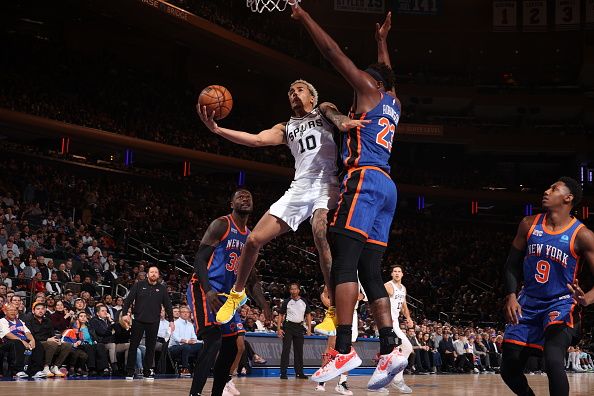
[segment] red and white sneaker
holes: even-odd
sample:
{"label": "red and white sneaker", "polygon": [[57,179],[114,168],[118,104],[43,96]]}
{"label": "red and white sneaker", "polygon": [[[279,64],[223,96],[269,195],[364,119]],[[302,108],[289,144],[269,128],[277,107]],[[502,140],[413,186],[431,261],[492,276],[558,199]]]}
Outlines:
{"label": "red and white sneaker", "polygon": [[408,359],[404,357],[399,348],[395,348],[392,352],[388,354],[380,356],[377,366],[373,374],[368,383],[367,388],[370,390],[376,390],[387,386],[399,372],[403,371],[408,366]]}
{"label": "red and white sneaker", "polygon": [[338,376],[343,373],[354,369],[362,364],[361,360],[358,356],[355,350],[351,347],[349,354],[339,354],[335,349],[329,349],[328,354],[330,359],[324,366],[319,369],[311,376],[311,380],[318,382],[326,382]]}

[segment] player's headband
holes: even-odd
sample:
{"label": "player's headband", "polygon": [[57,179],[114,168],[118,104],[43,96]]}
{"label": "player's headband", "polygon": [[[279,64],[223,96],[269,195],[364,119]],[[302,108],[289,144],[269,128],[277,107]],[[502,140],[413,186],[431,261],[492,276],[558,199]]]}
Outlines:
{"label": "player's headband", "polygon": [[375,80],[382,83],[385,89],[388,85],[386,81],[379,72],[374,69],[370,67],[366,69],[365,72],[372,76]]}

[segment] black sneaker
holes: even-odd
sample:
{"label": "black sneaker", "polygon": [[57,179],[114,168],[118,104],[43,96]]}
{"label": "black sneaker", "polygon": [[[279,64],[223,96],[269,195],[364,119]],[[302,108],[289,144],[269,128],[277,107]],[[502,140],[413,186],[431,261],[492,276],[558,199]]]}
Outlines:
{"label": "black sneaker", "polygon": [[149,370],[145,370],[144,373],[144,379],[148,381],[154,381],[155,377],[153,368]]}
{"label": "black sneaker", "polygon": [[126,381],[130,381],[134,380],[134,370],[128,369],[126,373],[125,379]]}
{"label": "black sneaker", "polygon": [[307,375],[303,374],[300,374],[296,375],[296,378],[299,379],[309,379],[309,377]]}
{"label": "black sneaker", "polygon": [[288,378],[289,377],[285,374],[281,374],[280,376],[280,380],[281,379],[287,380]]}

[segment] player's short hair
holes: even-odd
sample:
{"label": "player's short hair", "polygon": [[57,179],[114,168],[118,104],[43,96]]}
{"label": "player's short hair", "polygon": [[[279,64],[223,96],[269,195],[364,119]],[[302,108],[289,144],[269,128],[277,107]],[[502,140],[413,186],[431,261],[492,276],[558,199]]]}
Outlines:
{"label": "player's short hair", "polygon": [[239,192],[245,191],[251,194],[251,193],[247,188],[241,187],[237,187],[232,193],[230,197],[230,201],[228,202],[233,202],[234,198],[235,200],[235,195]]}
{"label": "player's short hair", "polygon": [[377,81],[382,83],[386,91],[389,91],[393,89],[395,85],[395,75],[393,71],[387,64],[383,63],[376,63],[369,65],[365,72],[369,74]]}
{"label": "player's short hair", "polygon": [[394,264],[396,265],[391,266],[390,272],[391,272],[396,268],[400,268],[403,273],[404,271],[403,266],[399,264]]}
{"label": "player's short hair", "polygon": [[573,207],[577,206],[581,201],[583,196],[583,190],[580,184],[574,179],[570,177],[565,176],[560,178],[557,180],[564,183],[570,191],[571,194],[573,195],[572,206]]}
{"label": "player's short hair", "polygon": [[291,84],[290,87],[293,87],[295,84],[300,83],[305,84],[308,89],[311,95],[313,96],[314,100],[313,107],[316,107],[318,102],[318,93],[315,87],[310,83],[302,79],[298,79]]}

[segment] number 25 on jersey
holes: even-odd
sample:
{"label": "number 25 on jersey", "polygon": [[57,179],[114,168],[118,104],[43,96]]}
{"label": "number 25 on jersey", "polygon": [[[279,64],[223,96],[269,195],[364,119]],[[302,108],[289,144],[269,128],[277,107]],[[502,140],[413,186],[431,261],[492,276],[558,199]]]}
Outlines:
{"label": "number 25 on jersey", "polygon": [[376,143],[382,146],[391,152],[392,147],[392,143],[394,136],[395,130],[395,126],[387,117],[383,117],[379,119],[378,123],[383,129],[377,134],[376,139]]}

